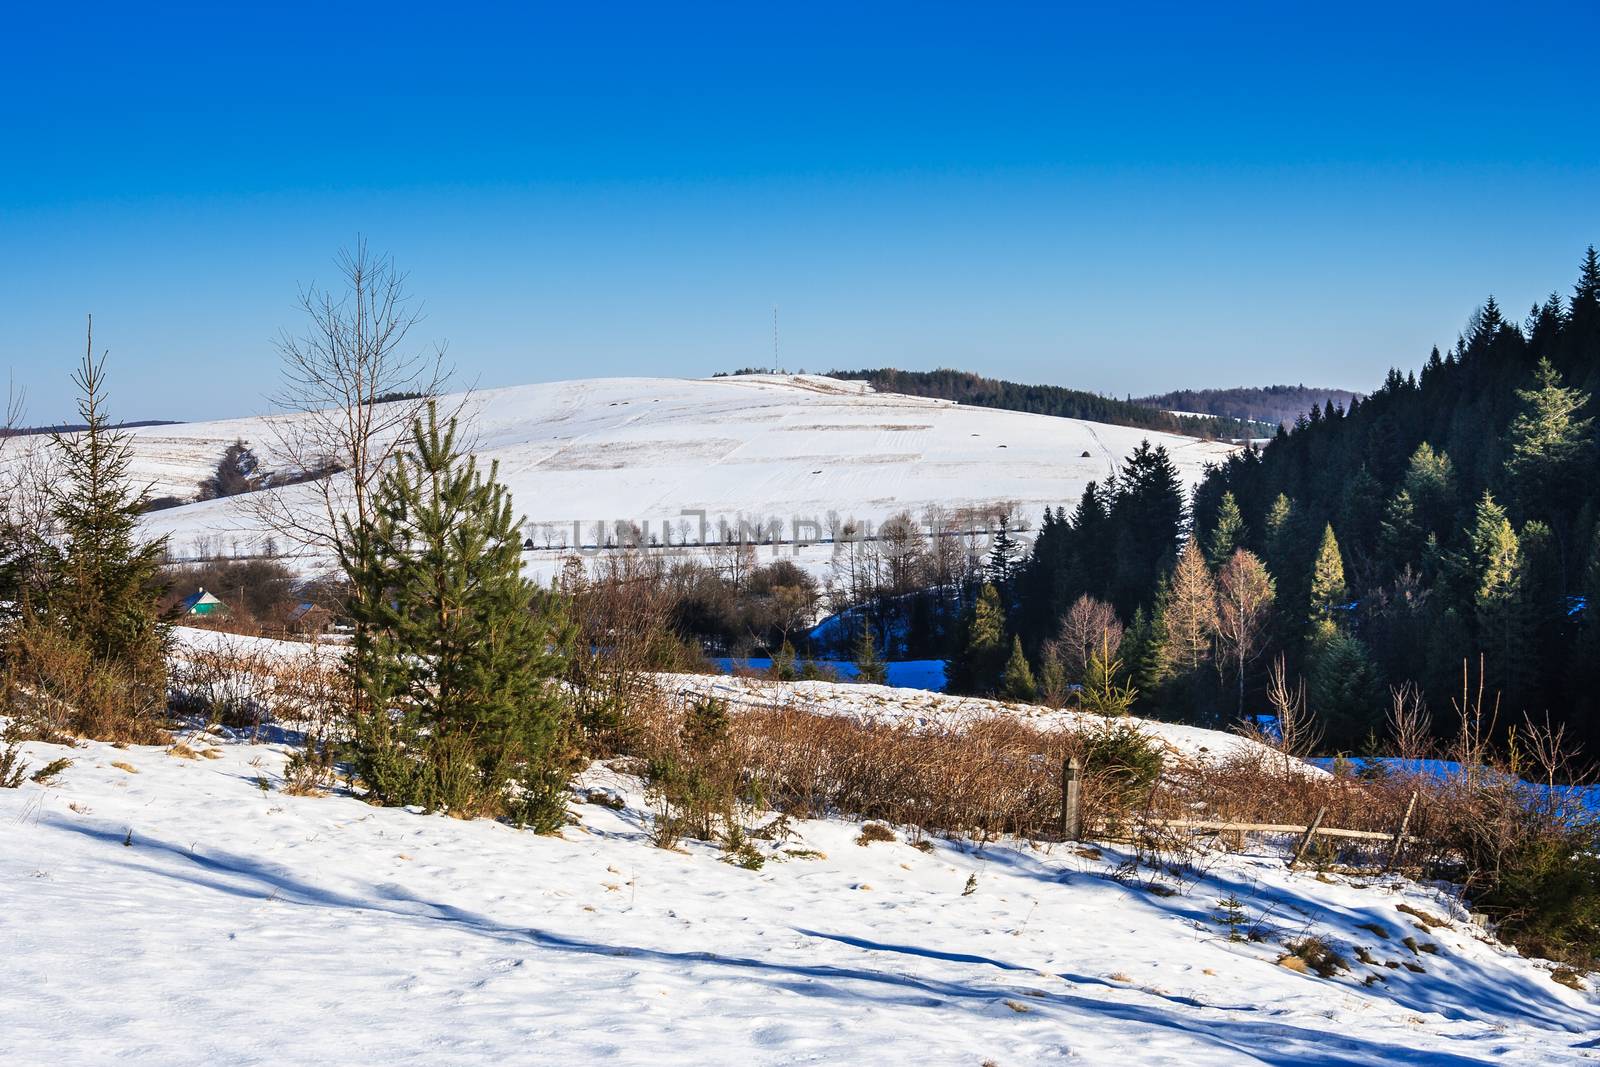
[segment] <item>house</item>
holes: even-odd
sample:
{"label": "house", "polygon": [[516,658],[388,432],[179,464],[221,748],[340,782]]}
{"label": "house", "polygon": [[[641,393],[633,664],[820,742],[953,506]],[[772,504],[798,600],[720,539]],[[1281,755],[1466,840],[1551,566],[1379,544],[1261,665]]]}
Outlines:
{"label": "house", "polygon": [[320,634],[327,630],[333,621],[333,613],[326,608],[311,601],[302,601],[291,610],[287,618],[287,626],[290,631],[303,634]]}
{"label": "house", "polygon": [[178,608],[181,614],[196,616],[208,616],[225,614],[228,610],[227,605],[201,587],[196,592],[179,603]]}

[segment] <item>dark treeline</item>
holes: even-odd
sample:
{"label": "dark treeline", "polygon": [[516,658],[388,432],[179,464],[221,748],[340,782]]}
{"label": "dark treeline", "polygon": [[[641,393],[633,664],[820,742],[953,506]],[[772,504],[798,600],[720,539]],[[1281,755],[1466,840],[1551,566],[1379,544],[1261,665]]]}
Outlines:
{"label": "dark treeline", "polygon": [[[0,427],[0,437],[13,437],[80,433],[90,428],[88,424],[80,422],[50,426]],[[174,420],[140,420],[136,421],[124,421],[111,424],[108,428],[116,430],[156,427],[182,424]]]}
{"label": "dark treeline", "polygon": [[1050,385],[1031,385],[984,377],[960,370],[906,371],[890,368],[829,372],[829,377],[865,381],[880,391],[952,400],[965,404],[1085,420],[1207,438],[1242,439],[1270,433],[1272,429],[1236,419],[1177,416],[1137,404],[1085,391]]}
{"label": "dark treeline", "polygon": [[1346,408],[1361,395],[1348,390],[1308,387],[1301,385],[1273,385],[1264,387],[1242,387],[1219,389],[1180,390],[1134,399],[1132,403],[1165,411],[1183,411],[1275,425],[1291,425],[1313,406],[1320,408],[1330,404]]}
{"label": "dark treeline", "polygon": [[[1240,540],[1265,558],[1287,611],[1278,639],[1311,675],[1333,653],[1346,664],[1338,701],[1353,734],[1372,724],[1369,711],[1386,686],[1415,681],[1437,708],[1461,690],[1462,659],[1483,657],[1489,688],[1500,693],[1503,722],[1547,713],[1596,748],[1600,658],[1593,612],[1600,586],[1600,546],[1595,529],[1600,500],[1593,398],[1600,385],[1600,262],[1590,247],[1570,300],[1553,293],[1519,324],[1509,321],[1491,297],[1450,352],[1434,350],[1419,373],[1390,372],[1381,390],[1344,411],[1333,405],[1313,409],[1263,451],[1240,454],[1207,478],[1195,497],[1196,522],[1203,538],[1216,529],[1228,493],[1244,518]],[[1337,649],[1315,638],[1312,581],[1331,544],[1346,581]]]}
{"label": "dark treeline", "polygon": [[1141,449],[1108,485],[1090,486],[1073,510],[1047,513],[1033,549],[1014,576],[994,575],[994,603],[1016,663],[992,652],[985,672],[954,674],[968,689],[1043,694],[1046,675],[1070,686],[1121,685],[1134,710],[1212,724],[1304,703],[1329,749],[1354,750],[1381,744],[1397,708],[1415,724],[1431,706],[1439,730],[1452,730],[1452,707],[1481,684],[1504,737],[1527,717],[1561,726],[1593,754],[1600,739],[1600,632],[1594,606],[1600,597],[1600,452],[1592,401],[1600,382],[1600,264],[1591,248],[1571,299],[1552,295],[1516,325],[1489,299],[1450,352],[1434,351],[1419,373],[1390,372],[1381,390],[1344,408],[1329,402],[1308,411],[1264,448],[1244,450],[1209,472],[1195,491],[1187,540],[1181,487],[1160,449]]}

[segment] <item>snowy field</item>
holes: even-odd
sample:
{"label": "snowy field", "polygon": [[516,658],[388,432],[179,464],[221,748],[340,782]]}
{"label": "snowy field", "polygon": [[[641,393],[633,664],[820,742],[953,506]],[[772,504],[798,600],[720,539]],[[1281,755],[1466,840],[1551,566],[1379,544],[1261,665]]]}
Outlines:
{"label": "snowy field", "polygon": [[[1167,446],[1187,484],[1197,481],[1204,465],[1230,453],[1225,444],[1096,423],[957,405],[952,402],[872,392],[865,384],[811,376],[751,376],[710,379],[596,379],[487,390],[465,399],[464,423],[483,461],[496,461],[538,548],[530,562],[538,573],[553,572],[565,546],[594,543],[594,523],[634,522],[663,542],[716,538],[723,522],[733,531],[778,522],[783,540],[814,541],[828,535],[829,514],[873,524],[905,508],[918,517],[931,505],[953,510],[1010,501],[1035,525],[1044,506],[1073,505],[1087,481],[1103,478],[1145,438]],[[228,444],[241,438],[258,450],[269,470],[280,465],[268,419],[247,418],[133,430],[135,482],[151,484],[153,494],[192,499]],[[194,503],[147,516],[148,531],[171,536],[174,552],[188,555],[203,541],[214,551],[253,550],[265,540],[257,521],[237,499]],[[808,570],[826,566],[831,546],[799,547],[798,555]],[[27,438],[11,455],[39,446],[41,438]],[[796,556],[790,544],[776,554]]]}
{"label": "snowy field", "polygon": [[[676,852],[651,847],[639,783],[596,764],[584,783],[622,799],[624,808],[574,803],[578,822],[557,837],[367,805],[349,796],[293,797],[279,791],[285,749],[213,735],[190,760],[153,748],[24,746],[35,767],[57,756],[74,761],[53,783],[0,792],[0,1051],[14,1064],[877,1064],[1209,1064],[1336,1065],[1590,1062],[1597,1054],[1600,1014],[1593,996],[1555,984],[1546,968],[1490,943],[1446,895],[1398,880],[1287,873],[1281,857],[1263,852],[1214,857],[1200,880],[1167,898],[1110,878],[1123,856],[1116,848],[965,846],[942,841],[855,844],[860,827],[840,821],[800,821],[758,872],[734,867],[698,844]],[[1278,966],[1282,941],[1309,932],[1328,935],[1352,968],[1328,979]],[[1231,942],[1215,919],[1217,899],[1234,893],[1266,940]],[[1400,903],[1445,921],[1426,930]]]}

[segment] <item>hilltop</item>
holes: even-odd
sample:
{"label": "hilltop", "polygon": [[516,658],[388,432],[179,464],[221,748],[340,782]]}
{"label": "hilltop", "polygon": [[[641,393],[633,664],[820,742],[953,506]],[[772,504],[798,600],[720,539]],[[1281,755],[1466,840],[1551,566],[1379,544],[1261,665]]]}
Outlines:
{"label": "hilltop", "polygon": [[[863,383],[794,375],[683,379],[592,379],[504,388],[445,397],[441,409],[457,410],[482,463],[496,462],[536,545],[553,555],[576,542],[595,544],[595,523],[634,522],[664,542],[699,539],[701,514],[713,538],[721,521],[731,528],[779,523],[785,538],[826,538],[838,521],[877,523],[896,513],[1012,505],[1025,520],[1076,499],[1090,480],[1102,480],[1144,438],[1168,448],[1187,485],[1234,450],[1227,444],[1129,427],[968,406],[950,401],[878,392]],[[175,555],[191,555],[203,540],[218,550],[258,551],[268,536],[242,498],[198,501],[198,488],[233,441],[245,440],[269,472],[284,463],[274,452],[275,435],[295,417],[270,416],[131,430],[135,458],[131,479],[183,504],[145,516],[149,533],[170,535]]]}

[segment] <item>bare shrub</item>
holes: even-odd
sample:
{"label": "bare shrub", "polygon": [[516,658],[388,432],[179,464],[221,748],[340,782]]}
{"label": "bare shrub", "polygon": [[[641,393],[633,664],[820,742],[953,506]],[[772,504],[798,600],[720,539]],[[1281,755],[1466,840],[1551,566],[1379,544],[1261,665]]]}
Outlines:
{"label": "bare shrub", "polygon": [[349,686],[334,657],[316,644],[286,647],[242,637],[186,647],[175,658],[171,672],[171,703],[173,710],[211,724],[258,731],[269,722],[297,731],[305,739],[326,742],[339,733],[350,702]]}
{"label": "bare shrub", "polygon": [[662,558],[641,553],[620,553],[599,562],[591,574],[577,557],[570,557],[555,589],[565,602],[574,630],[566,677],[574,701],[576,718],[586,733],[592,755],[603,756],[624,750],[630,722],[624,711],[653,693],[655,672],[692,669],[703,666],[703,657],[677,634],[670,624],[674,596]]}
{"label": "bare shrub", "polygon": [[139,744],[159,744],[167,741],[166,695],[141,672],[97,658],[92,651],[54,626],[24,618],[11,627],[0,688],[5,713],[30,733],[49,739],[71,736]]}
{"label": "bare shrub", "polygon": [[1432,749],[1432,719],[1421,689],[1412,681],[1390,688],[1391,704],[1387,716],[1389,730],[1396,755],[1402,759],[1415,760],[1425,758]]}
{"label": "bare shrub", "polygon": [[[976,717],[966,722],[937,724],[882,723],[811,712],[788,702],[743,709],[727,717],[725,749],[730,764],[759,785],[768,805],[796,817],[843,815],[984,840],[1008,833],[1035,839],[1052,835],[1059,819],[1062,763],[1068,755],[1077,756],[1086,768],[1082,781],[1082,808],[1085,825],[1127,819],[1129,806],[1143,797],[1131,788],[1128,762],[1095,754],[1089,738],[1070,731],[1041,731],[1009,717]],[[658,692],[652,700],[639,702],[630,709],[629,752],[649,760],[682,759],[685,701]]]}

